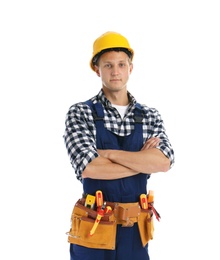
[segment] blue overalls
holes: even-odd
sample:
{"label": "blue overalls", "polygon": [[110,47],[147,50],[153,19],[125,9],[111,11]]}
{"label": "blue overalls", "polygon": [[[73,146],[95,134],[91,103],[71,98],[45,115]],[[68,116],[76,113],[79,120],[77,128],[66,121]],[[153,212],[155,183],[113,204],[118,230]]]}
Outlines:
{"label": "blue overalls", "polygon": [[[72,244],[70,244],[70,250],[71,260],[145,260],[149,260],[148,251],[148,245],[145,247],[142,246],[137,223],[135,223],[133,227],[123,227],[117,224],[116,249],[114,250],[92,249]],[[83,180],[83,187],[84,193],[95,195],[96,190],[101,190],[105,201],[128,203],[139,201],[140,195],[141,193],[147,194],[147,181],[149,175],[141,173],[137,175],[120,179],[112,180],[99,180],[87,178]],[[136,104],[134,115],[135,123],[135,128],[129,136],[118,136],[108,130],[104,126],[104,114],[102,105],[99,103],[94,104],[90,101],[86,102],[92,109],[96,127],[97,149],[110,149],[132,151],[139,151],[143,145],[142,112],[139,104]]]}

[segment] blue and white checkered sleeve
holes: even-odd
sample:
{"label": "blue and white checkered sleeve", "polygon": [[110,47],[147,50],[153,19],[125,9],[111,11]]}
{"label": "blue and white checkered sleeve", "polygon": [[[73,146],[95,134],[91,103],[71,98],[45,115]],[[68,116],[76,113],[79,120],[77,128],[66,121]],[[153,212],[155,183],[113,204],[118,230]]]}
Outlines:
{"label": "blue and white checkered sleeve", "polygon": [[98,156],[96,148],[95,135],[95,128],[93,122],[93,118],[90,110],[87,105],[82,103],[78,103],[78,104],[71,106],[66,116],[65,125],[64,140],[66,147],[68,155],[69,155],[71,164],[75,171],[77,179],[81,181],[82,179],[82,173],[85,168],[92,160]]}
{"label": "blue and white checkered sleeve", "polygon": [[148,119],[150,122],[151,120],[150,125],[152,126],[151,130],[152,132],[152,136],[156,136],[160,138],[161,141],[157,148],[161,150],[164,154],[164,155],[170,159],[170,168],[174,165],[175,159],[174,155],[174,151],[170,142],[164,126],[164,123],[159,112],[155,109],[151,109],[151,115]]}

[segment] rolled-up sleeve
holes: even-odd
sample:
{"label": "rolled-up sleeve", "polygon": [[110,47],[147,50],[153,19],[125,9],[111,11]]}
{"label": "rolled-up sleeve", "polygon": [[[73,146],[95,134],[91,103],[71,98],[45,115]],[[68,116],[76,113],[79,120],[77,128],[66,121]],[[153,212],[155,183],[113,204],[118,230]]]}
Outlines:
{"label": "rolled-up sleeve", "polygon": [[160,146],[156,147],[161,150],[164,154],[164,155],[170,159],[170,168],[172,168],[174,164],[175,160],[174,155],[174,151],[169,142],[168,142],[164,140],[158,145]]}
{"label": "rolled-up sleeve", "polygon": [[172,168],[174,164],[175,160],[174,151],[167,134],[165,129],[164,122],[158,110],[152,108],[148,110],[147,109],[146,118],[147,122],[146,123],[146,127],[145,131],[147,134],[147,139],[148,139],[152,137],[159,137],[161,141],[157,147],[161,152],[163,152],[166,157],[169,158],[170,162],[170,168]]}
{"label": "rolled-up sleeve", "polygon": [[65,144],[70,160],[72,166],[75,171],[76,176],[78,180],[82,181],[82,173],[87,165],[89,163],[98,156],[97,150],[96,148],[95,131],[92,114],[87,105],[80,103],[70,107],[69,111],[66,115],[65,124],[65,131],[63,136]]}

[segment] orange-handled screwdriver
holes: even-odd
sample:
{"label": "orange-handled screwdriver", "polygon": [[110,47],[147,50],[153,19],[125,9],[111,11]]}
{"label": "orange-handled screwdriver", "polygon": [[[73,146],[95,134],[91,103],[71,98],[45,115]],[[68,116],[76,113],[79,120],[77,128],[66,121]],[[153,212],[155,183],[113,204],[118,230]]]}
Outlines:
{"label": "orange-handled screwdriver", "polygon": [[96,202],[97,208],[101,207],[103,204],[103,195],[101,190],[97,190],[96,193]]}
{"label": "orange-handled screwdriver", "polygon": [[96,219],[94,224],[88,235],[88,236],[92,236],[95,232],[98,225],[101,219],[104,215],[105,207],[106,207],[106,203],[104,203],[100,209],[98,211]]}
{"label": "orange-handled screwdriver", "polygon": [[147,198],[146,194],[141,194],[140,197],[140,202],[142,209],[147,209],[148,207]]}

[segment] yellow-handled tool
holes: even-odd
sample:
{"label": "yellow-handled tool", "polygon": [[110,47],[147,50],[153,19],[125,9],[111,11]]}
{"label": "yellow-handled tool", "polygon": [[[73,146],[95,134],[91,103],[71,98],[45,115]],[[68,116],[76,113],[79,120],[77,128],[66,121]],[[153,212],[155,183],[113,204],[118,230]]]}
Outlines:
{"label": "yellow-handled tool", "polygon": [[140,197],[140,204],[142,209],[147,209],[148,207],[148,203],[146,194],[141,194]]}
{"label": "yellow-handled tool", "polygon": [[88,235],[91,236],[95,233],[97,227],[101,219],[104,215],[106,204],[105,202],[100,209],[98,211],[96,219],[94,224]]}
{"label": "yellow-handled tool", "polygon": [[94,224],[88,235],[88,236],[92,236],[95,232],[101,219],[104,215],[104,214],[109,213],[112,211],[112,208],[109,206],[106,207],[106,202],[104,202],[101,208],[98,209],[98,211],[96,219]]}
{"label": "yellow-handled tool", "polygon": [[147,197],[148,203],[153,203],[154,201],[154,191],[153,190],[149,190]]}

